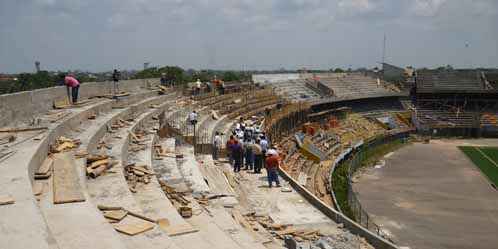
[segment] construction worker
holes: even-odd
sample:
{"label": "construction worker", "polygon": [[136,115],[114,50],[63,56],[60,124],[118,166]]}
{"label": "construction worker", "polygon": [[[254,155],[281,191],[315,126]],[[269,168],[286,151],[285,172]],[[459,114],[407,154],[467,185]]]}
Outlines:
{"label": "construction worker", "polygon": [[213,160],[218,160],[218,153],[221,148],[222,140],[220,135],[219,132],[216,132],[213,141]]}
{"label": "construction worker", "polygon": [[115,95],[119,93],[119,81],[121,76],[119,71],[116,69],[114,69],[112,76],[113,81],[114,93]]}
{"label": "construction worker", "polygon": [[243,159],[243,149],[241,145],[238,140],[235,140],[234,145],[233,143],[231,151],[234,162],[234,172],[239,172],[241,168]]}
{"label": "construction worker", "polygon": [[228,154],[229,162],[233,167],[234,156],[233,158],[233,155],[232,150],[236,140],[232,134],[226,144],[226,149]]}
{"label": "construction worker", "polygon": [[266,160],[265,159],[266,163],[267,174],[269,186],[270,188],[272,187],[272,183],[275,182],[277,187],[280,187],[280,184],[278,176],[279,160],[278,153],[273,149],[272,149],[268,151],[268,154]]}
{"label": "construction worker", "polygon": [[73,74],[69,74],[64,78],[64,82],[67,88],[68,92],[68,98],[69,96],[69,89],[71,89],[72,102],[73,106],[75,104],[77,104],[78,98],[80,82],[75,78]]}
{"label": "construction worker", "polygon": [[162,73],[161,75],[160,82],[162,86],[166,86],[167,84],[167,78],[165,73]]}
{"label": "construction worker", "polygon": [[198,116],[197,112],[195,110],[191,112],[188,116],[188,120],[191,125],[195,125],[197,124],[197,120]]}
{"label": "construction worker", "polygon": [[200,80],[201,79],[197,79],[196,83],[195,84],[195,94],[193,95],[199,95],[201,92],[201,84],[202,84]]}
{"label": "construction worker", "polygon": [[244,147],[243,145],[244,151],[245,166],[244,170],[253,170],[254,166],[254,157],[252,149],[252,141],[249,139],[244,139]]}
{"label": "construction worker", "polygon": [[262,150],[260,144],[259,146],[260,140],[258,139],[257,138],[256,142],[251,145],[252,147],[252,152],[254,156],[254,173],[259,174],[261,173],[261,171],[263,163],[263,155]]}

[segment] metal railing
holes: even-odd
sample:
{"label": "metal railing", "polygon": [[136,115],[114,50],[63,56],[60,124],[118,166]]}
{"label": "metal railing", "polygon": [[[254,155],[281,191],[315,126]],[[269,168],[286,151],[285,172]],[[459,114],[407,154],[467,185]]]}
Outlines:
{"label": "metal railing", "polygon": [[374,222],[374,221],[362,206],[361,203],[353,189],[352,179],[355,172],[362,166],[364,161],[369,157],[369,151],[377,147],[397,141],[404,141],[409,135],[409,131],[408,131],[398,133],[380,137],[378,137],[365,143],[355,151],[348,161],[342,162],[347,164],[348,169],[347,182],[347,192],[348,204],[350,208],[352,217],[350,217],[364,227],[382,237],[387,237],[387,233],[383,232],[380,226]]}

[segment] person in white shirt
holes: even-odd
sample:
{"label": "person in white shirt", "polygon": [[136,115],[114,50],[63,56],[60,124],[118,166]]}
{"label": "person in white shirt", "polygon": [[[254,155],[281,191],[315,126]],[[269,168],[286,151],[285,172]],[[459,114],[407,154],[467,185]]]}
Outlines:
{"label": "person in white shirt", "polygon": [[213,160],[218,160],[218,152],[219,152],[221,148],[222,140],[220,135],[219,132],[216,132],[213,141]]}
{"label": "person in white shirt", "polygon": [[197,122],[198,115],[195,110],[191,112],[188,116],[188,121],[189,121],[191,125],[195,125]]}
{"label": "person in white shirt", "polygon": [[196,84],[196,95],[199,95],[201,91],[201,83],[200,79],[197,79]]}

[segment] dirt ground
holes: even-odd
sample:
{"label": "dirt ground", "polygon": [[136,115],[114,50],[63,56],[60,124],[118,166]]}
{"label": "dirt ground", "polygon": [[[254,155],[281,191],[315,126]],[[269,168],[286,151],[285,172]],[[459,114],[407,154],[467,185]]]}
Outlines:
{"label": "dirt ground", "polygon": [[479,170],[456,146],[461,145],[485,145],[494,146],[498,145],[498,139],[483,139],[481,140],[434,140],[429,144],[416,143],[402,148],[383,159],[386,163],[384,167],[371,168],[366,170],[356,178],[354,187],[364,208],[393,240],[400,246],[407,246],[412,249],[447,248],[465,248],[496,249],[498,244],[498,191],[493,188]]}

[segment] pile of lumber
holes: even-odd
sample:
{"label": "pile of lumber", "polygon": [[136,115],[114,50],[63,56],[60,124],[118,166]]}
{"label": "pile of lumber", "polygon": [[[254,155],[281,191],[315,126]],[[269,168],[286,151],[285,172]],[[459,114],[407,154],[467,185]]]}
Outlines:
{"label": "pile of lumber", "polygon": [[[166,196],[172,203],[175,206],[182,217],[187,218],[191,217],[192,215],[191,201],[185,198],[186,196],[186,192],[180,191],[178,191],[173,187],[167,184],[165,180],[159,179],[159,183],[162,189]],[[202,205],[204,203],[198,202]]]}
{"label": "pile of lumber", "polygon": [[162,95],[166,94],[168,92],[168,88],[164,86],[160,85],[158,85],[159,94]]}
{"label": "pile of lumber", "polygon": [[97,149],[101,150],[101,149],[105,148],[110,150],[111,148],[112,150],[112,146],[106,143],[106,142],[103,138],[97,145]]}
{"label": "pile of lumber", "polygon": [[71,112],[65,111],[52,111],[45,115],[47,121],[51,122],[49,123],[53,123],[57,122],[70,114],[71,114]]}
{"label": "pile of lumber", "polygon": [[112,129],[117,129],[126,127],[131,125],[132,124],[128,121],[126,121],[122,119],[118,119],[116,120],[115,120],[111,126]]}
{"label": "pile of lumber", "polygon": [[103,174],[113,167],[113,166],[117,164],[118,162],[111,159],[108,155],[88,155],[86,158],[86,173],[88,177],[95,178]]}
{"label": "pile of lumber", "polygon": [[255,216],[254,213],[246,215],[247,221],[251,224],[258,223],[264,228],[270,232],[273,236],[279,239],[283,239],[285,235],[289,235],[293,237],[296,241],[300,242],[305,241],[314,241],[319,239],[323,236],[318,229],[311,229],[305,228],[301,229],[296,228],[291,224],[278,224],[273,221],[269,216]]}
{"label": "pile of lumber", "polygon": [[56,138],[55,144],[52,145],[50,151],[53,153],[58,153],[76,148],[81,144],[81,141],[78,139],[72,139],[61,136],[57,140]]}
{"label": "pile of lumber", "polygon": [[131,131],[129,132],[131,137],[131,143],[137,144],[140,145],[146,145],[146,143],[144,143],[148,140],[145,137],[146,135],[144,131],[138,130],[134,132]]}
{"label": "pile of lumber", "polygon": [[[102,213],[108,222],[112,224],[115,230],[124,234],[132,236],[145,232],[154,228],[158,222],[158,221],[132,211],[126,209],[122,207],[111,207],[100,205],[98,205],[98,208]],[[132,222],[121,222],[129,215],[138,218],[139,220]]]}
{"label": "pile of lumber", "polygon": [[175,154],[175,152],[173,151],[164,149],[160,144],[156,144],[155,146],[154,144],[154,150],[155,160],[163,160],[161,159],[165,157],[176,158],[183,158],[183,155],[181,154]]}
{"label": "pile of lumber", "polygon": [[138,184],[138,183],[149,184],[151,180],[151,179],[155,174],[148,165],[137,165],[134,163],[127,165],[125,168],[125,177],[130,187],[130,191],[134,193],[136,193],[136,188]]}

